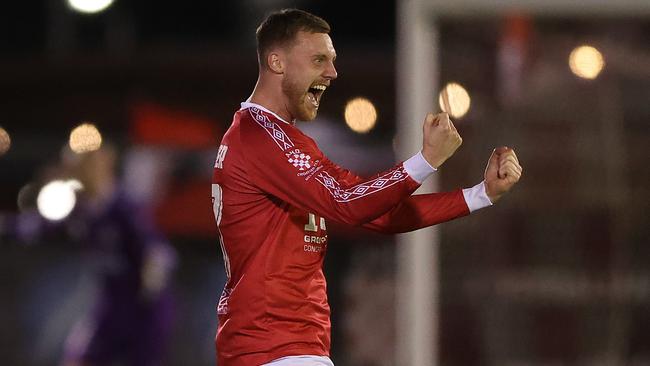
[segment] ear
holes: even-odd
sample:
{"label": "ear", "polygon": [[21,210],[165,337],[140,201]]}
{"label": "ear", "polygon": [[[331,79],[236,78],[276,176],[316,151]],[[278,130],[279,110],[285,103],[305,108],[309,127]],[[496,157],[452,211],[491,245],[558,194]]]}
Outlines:
{"label": "ear", "polygon": [[267,57],[267,63],[269,68],[273,73],[280,74],[284,73],[284,63],[279,53],[275,52],[270,52]]}

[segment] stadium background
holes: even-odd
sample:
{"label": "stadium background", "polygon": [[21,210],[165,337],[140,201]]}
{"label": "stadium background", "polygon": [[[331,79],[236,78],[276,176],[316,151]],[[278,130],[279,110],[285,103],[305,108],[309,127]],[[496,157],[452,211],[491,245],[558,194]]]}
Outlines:
{"label": "stadium background", "polygon": [[[440,227],[440,361],[446,365],[649,365],[650,351],[646,333],[650,325],[650,226],[648,222],[650,169],[647,163],[650,134],[650,18],[646,16],[538,17],[514,12],[491,18],[457,17],[439,20],[440,83],[460,82],[473,99],[468,114],[455,121],[465,143],[439,174],[441,190],[477,183],[491,148],[500,143],[514,146],[526,171],[521,182],[498,206]],[[317,121],[303,126],[335,161],[367,174],[394,164],[393,142],[396,130],[396,71],[395,3],[386,1],[330,2],[310,1],[116,2],[104,14],[84,15],[71,11],[62,0],[17,2],[0,13],[0,126],[11,135],[11,148],[0,159],[0,208],[4,213],[18,210],[16,199],[21,188],[56,160],[72,128],[84,121],[91,121],[123,150],[133,187],[143,187],[140,172],[155,167],[145,181],[160,224],[179,254],[179,266],[174,278],[177,307],[173,337],[166,365],[213,365],[214,308],[224,280],[223,266],[209,200],[209,181],[217,144],[239,103],[248,97],[257,76],[253,30],[269,7],[296,6],[323,16],[333,27],[339,77],[326,95]],[[61,238],[37,244],[0,243],[0,360],[10,365],[53,365],[58,361],[64,339],[73,321],[91,300],[84,279],[79,248]],[[333,358],[337,365],[395,365],[395,238],[329,225],[331,240],[325,267],[333,313]],[[366,134],[353,133],[346,125],[342,114],[347,101],[361,95],[374,103],[378,116],[376,127]],[[573,75],[567,61],[572,50],[583,43],[597,47],[604,55],[605,67],[593,81]]]}

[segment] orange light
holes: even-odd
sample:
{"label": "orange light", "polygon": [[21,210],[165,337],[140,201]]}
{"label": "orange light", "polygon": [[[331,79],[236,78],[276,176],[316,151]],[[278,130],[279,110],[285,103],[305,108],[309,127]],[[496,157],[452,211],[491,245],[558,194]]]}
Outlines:
{"label": "orange light", "polygon": [[69,141],[69,145],[72,151],[76,153],[83,153],[98,150],[101,146],[102,142],[102,138],[101,134],[95,125],[88,123],[84,123],[73,129],[70,135]]}
{"label": "orange light", "polygon": [[351,100],[346,104],[344,114],[346,123],[354,132],[361,133],[367,133],[375,126],[377,119],[377,112],[375,107],[372,102],[365,98],[359,97]]}
{"label": "orange light", "polygon": [[469,110],[471,103],[471,99],[466,89],[461,85],[452,81],[446,85],[439,94],[439,104],[441,109],[452,117],[457,118],[463,117]]}
{"label": "orange light", "polygon": [[605,63],[602,53],[594,47],[586,45],[584,45],[574,49],[569,56],[569,66],[572,72],[578,77],[586,79],[595,79],[600,73],[604,67]]}
{"label": "orange light", "polygon": [[10,148],[11,146],[11,139],[7,131],[1,127],[0,128],[0,156],[4,155]]}

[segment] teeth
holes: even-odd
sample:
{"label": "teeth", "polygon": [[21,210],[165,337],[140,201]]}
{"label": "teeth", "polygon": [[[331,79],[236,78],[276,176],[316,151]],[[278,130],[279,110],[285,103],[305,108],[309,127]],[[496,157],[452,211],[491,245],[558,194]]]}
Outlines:
{"label": "teeth", "polygon": [[308,100],[316,107],[320,106],[319,105],[319,103],[317,99],[312,94],[308,94],[307,97]]}
{"label": "teeth", "polygon": [[327,87],[324,85],[316,85],[311,88],[315,89],[320,90],[322,91],[325,91]]}

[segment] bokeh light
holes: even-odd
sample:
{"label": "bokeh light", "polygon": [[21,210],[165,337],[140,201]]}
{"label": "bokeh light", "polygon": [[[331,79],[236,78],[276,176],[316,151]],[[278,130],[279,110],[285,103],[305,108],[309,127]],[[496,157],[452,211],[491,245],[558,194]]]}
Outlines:
{"label": "bokeh light", "polygon": [[40,191],[37,198],[37,207],[40,214],[45,218],[52,221],[58,221],[67,217],[73,210],[76,204],[76,193],[75,191],[82,188],[81,182],[75,180],[54,180],[45,185]]}
{"label": "bokeh light", "polygon": [[101,134],[95,125],[87,123],[84,123],[73,129],[70,135],[69,144],[71,150],[76,153],[83,153],[98,150],[101,146],[102,142],[102,138]]}
{"label": "bokeh light", "polygon": [[7,131],[1,127],[0,128],[0,156],[4,155],[10,148],[11,146],[11,139]]}
{"label": "bokeh light", "polygon": [[577,76],[586,79],[595,79],[600,73],[604,67],[605,63],[603,56],[599,50],[591,46],[584,45],[574,49],[569,56],[569,66],[572,72]]}
{"label": "bokeh light", "polygon": [[345,107],[344,116],[346,123],[354,132],[361,133],[367,133],[375,126],[377,119],[377,112],[375,107],[372,102],[365,98],[359,97],[349,100]]}
{"label": "bokeh light", "polygon": [[68,0],[68,5],[74,10],[82,13],[91,14],[100,12],[106,10],[110,6],[111,6],[114,0]]}
{"label": "bokeh light", "polygon": [[454,118],[461,118],[468,112],[471,104],[471,99],[466,89],[461,85],[455,82],[451,82],[446,84],[439,94],[439,102],[440,108]]}

